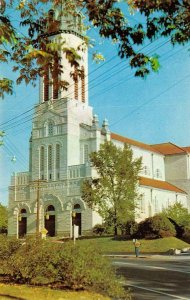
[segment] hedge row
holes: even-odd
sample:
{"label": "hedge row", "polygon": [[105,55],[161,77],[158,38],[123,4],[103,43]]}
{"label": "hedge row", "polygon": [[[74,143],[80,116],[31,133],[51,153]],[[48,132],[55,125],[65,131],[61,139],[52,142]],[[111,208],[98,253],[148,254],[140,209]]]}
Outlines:
{"label": "hedge row", "polygon": [[[166,216],[160,215],[155,215],[155,216],[147,218],[138,224],[137,222],[133,221],[128,222],[125,224],[120,225],[121,236],[125,237],[126,239],[129,238],[151,238],[149,239],[168,237],[172,236],[176,236],[176,230],[174,225]],[[106,232],[107,228],[102,225],[97,225],[94,229],[94,233],[97,234],[101,234],[105,232]]]}
{"label": "hedge row", "polygon": [[0,245],[0,264],[1,266],[0,273],[8,278],[11,282],[36,285],[51,285],[52,287],[76,290],[83,290],[81,289],[92,290],[107,295],[115,299],[131,299],[129,294],[121,285],[116,277],[115,272],[111,265],[110,261],[105,258],[99,251],[93,247],[86,247],[79,244],[74,245],[70,242],[68,242],[61,244],[49,241],[37,240],[32,239],[28,240],[23,244],[19,245],[18,241],[9,240],[5,238],[1,238]]}

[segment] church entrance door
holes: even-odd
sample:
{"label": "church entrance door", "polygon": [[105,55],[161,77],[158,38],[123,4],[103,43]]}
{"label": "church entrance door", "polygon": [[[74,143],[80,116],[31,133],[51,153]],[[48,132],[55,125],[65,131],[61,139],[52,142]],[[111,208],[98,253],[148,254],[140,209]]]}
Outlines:
{"label": "church entrance door", "polygon": [[51,237],[55,236],[55,209],[53,205],[49,205],[46,210],[45,217],[45,227],[48,232],[47,235]]}
{"label": "church entrance door", "polygon": [[19,238],[23,238],[26,234],[27,230],[27,217],[21,217],[21,220],[19,220]]}
{"label": "church entrance door", "polygon": [[73,223],[72,225],[75,225],[79,227],[79,234],[80,236],[82,231],[81,226],[81,213],[76,213],[75,217],[73,217],[72,222],[73,220],[72,224]]}
{"label": "church entrance door", "polygon": [[45,227],[48,232],[48,234],[47,232],[48,236],[52,237],[55,236],[55,215],[49,215],[49,219],[45,219]]}

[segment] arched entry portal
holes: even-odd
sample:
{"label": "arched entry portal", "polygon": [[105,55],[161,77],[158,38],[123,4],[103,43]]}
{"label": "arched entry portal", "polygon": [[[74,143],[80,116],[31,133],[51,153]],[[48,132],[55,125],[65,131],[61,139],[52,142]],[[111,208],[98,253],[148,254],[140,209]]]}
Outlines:
{"label": "arched entry portal", "polygon": [[79,204],[75,204],[74,207],[74,211],[72,215],[72,226],[75,225],[79,227],[79,234],[80,236],[82,232],[81,223],[81,212],[78,212],[82,209],[81,208]]}
{"label": "arched entry portal", "polygon": [[21,209],[19,214],[18,217],[18,234],[19,238],[23,238],[26,235],[27,231],[27,213],[26,209]]}
{"label": "arched entry portal", "polygon": [[52,237],[55,236],[55,209],[53,205],[49,205],[46,210],[45,213],[45,227],[48,232],[47,235]]}

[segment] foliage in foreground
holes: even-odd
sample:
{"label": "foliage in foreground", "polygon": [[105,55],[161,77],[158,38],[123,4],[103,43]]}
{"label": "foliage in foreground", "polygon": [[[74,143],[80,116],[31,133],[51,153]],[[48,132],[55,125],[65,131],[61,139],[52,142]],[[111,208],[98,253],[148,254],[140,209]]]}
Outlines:
{"label": "foliage in foreground", "polygon": [[8,220],[8,215],[7,208],[3,205],[0,203],[0,233],[5,233],[7,232]]}
{"label": "foliage in foreground", "polygon": [[189,236],[188,232],[188,228],[190,225],[190,215],[187,208],[183,206],[180,202],[176,202],[176,203],[163,210],[161,214],[169,218],[169,219],[174,225],[176,230],[177,236],[177,237],[182,238]]}
{"label": "foliage in foreground", "polygon": [[51,286],[65,289],[78,290],[90,290],[113,297],[121,299],[130,299],[130,297],[120,284],[116,278],[115,273],[109,261],[101,255],[99,250],[89,245],[88,247],[77,243],[76,246],[69,242],[62,244],[55,243],[49,241],[37,240],[27,240],[26,243],[22,244],[17,250],[13,251],[9,258],[3,261],[1,259],[0,261],[4,266],[4,272],[1,272],[12,282],[35,285],[51,285]]}
{"label": "foliage in foreground", "polygon": [[[47,29],[51,32],[59,29],[60,13],[65,15],[70,14],[76,17],[77,9],[86,13],[88,26],[96,27],[101,38],[105,38],[113,42],[118,44],[118,55],[122,58],[127,59],[131,68],[135,69],[135,76],[144,77],[152,71],[157,71],[159,68],[158,56],[155,54],[147,54],[138,46],[144,44],[147,40],[151,42],[157,38],[170,37],[171,44],[184,44],[188,42],[190,37],[189,20],[190,4],[188,0],[175,1],[157,0],[148,1],[140,0],[134,0],[122,1],[122,7],[117,0],[106,1],[78,0],[35,0],[21,1],[1,0],[0,5],[0,64],[14,62],[13,71],[19,71],[18,84],[23,81],[27,83],[36,81],[38,75],[43,76],[43,67],[48,66],[52,70],[54,56],[56,47],[55,43],[49,43],[46,37]],[[8,78],[0,76],[0,97],[3,97],[5,93],[11,94],[13,91],[12,81]],[[143,21],[133,25],[128,21],[128,15],[132,12],[138,19],[138,14],[143,15]],[[10,15],[10,9],[17,12],[18,26],[20,30],[15,29],[14,22]],[[74,49],[69,49],[64,45],[61,50],[68,56],[72,58]],[[52,19],[52,15],[48,15],[48,11],[50,7],[59,13],[56,19]],[[20,34],[21,27],[25,27],[25,31]],[[62,13],[60,8],[61,4],[65,6]]]}

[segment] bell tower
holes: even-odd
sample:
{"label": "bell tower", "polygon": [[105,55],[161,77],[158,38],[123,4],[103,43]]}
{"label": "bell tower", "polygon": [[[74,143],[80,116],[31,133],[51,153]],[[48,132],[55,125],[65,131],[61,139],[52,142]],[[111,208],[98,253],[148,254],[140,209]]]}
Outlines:
{"label": "bell tower", "polygon": [[[47,36],[49,41],[54,42],[60,45],[60,49],[58,55],[54,57],[54,63],[52,73],[46,68],[43,78],[40,79],[40,103],[43,103],[47,101],[54,101],[65,98],[72,99],[85,104],[88,105],[88,50],[84,38],[82,28],[82,15],[76,11],[77,12],[67,14],[63,4],[62,4],[54,10],[50,10],[47,25]],[[61,89],[58,84],[59,81],[66,82],[65,89]],[[61,74],[58,74],[58,63],[62,66],[62,70]],[[75,57],[77,64],[72,64],[71,61],[73,57]]]}
{"label": "bell tower", "polygon": [[[49,11],[49,24],[47,21],[47,40],[60,44],[58,56],[55,52],[53,67],[51,71],[47,68],[44,75],[40,80],[40,90],[39,103],[35,107],[35,114],[33,120],[32,136],[30,142],[30,172],[31,180],[44,179],[51,181],[67,180],[69,166],[81,165],[81,124],[85,124],[88,128],[92,126],[92,109],[88,104],[88,50],[82,34],[81,16],[78,12],[71,14],[63,15],[63,5],[60,5],[59,9]],[[61,89],[58,83],[60,80],[67,83],[67,90]],[[69,58],[74,55],[78,64],[71,63]],[[58,62],[62,67],[62,72],[58,74]]]}

